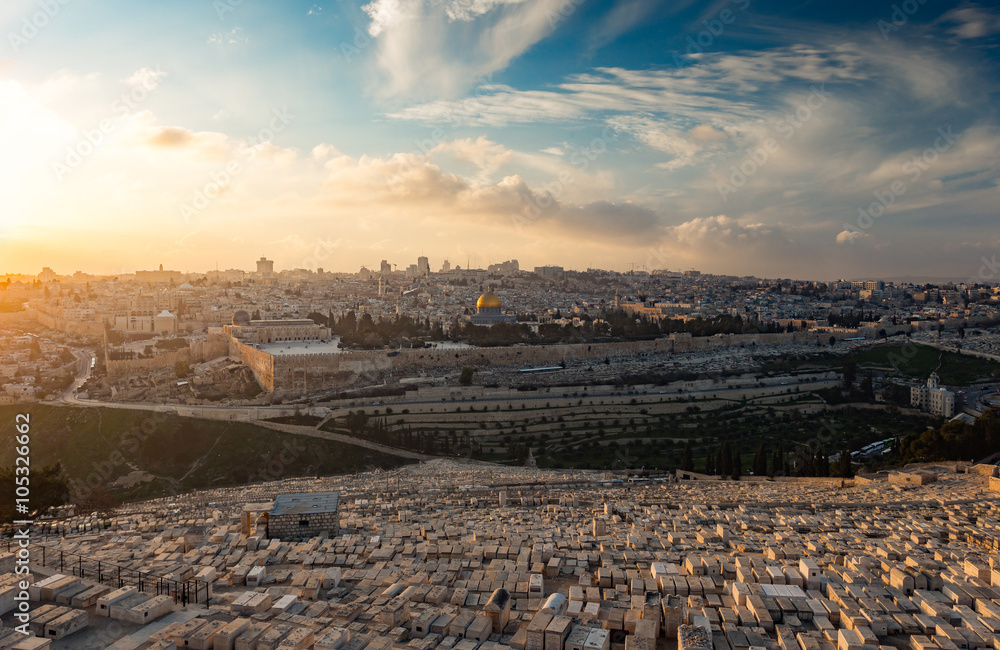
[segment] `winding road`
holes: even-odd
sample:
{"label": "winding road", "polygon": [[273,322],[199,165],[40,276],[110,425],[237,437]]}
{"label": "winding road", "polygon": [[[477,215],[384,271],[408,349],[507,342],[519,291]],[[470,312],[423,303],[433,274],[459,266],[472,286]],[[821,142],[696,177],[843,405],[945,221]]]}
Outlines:
{"label": "winding road", "polygon": [[279,432],[319,438],[349,444],[400,457],[417,460],[430,460],[436,457],[384,445],[340,434],[320,430],[316,427],[272,422],[265,419],[292,414],[294,410],[286,406],[227,407],[219,406],[191,406],[108,402],[82,399],[76,394],[90,377],[92,372],[93,353],[87,350],[72,349],[78,361],[76,376],[73,383],[56,400],[44,403],[51,405],[69,405],[77,407],[98,408],[97,407],[170,413],[185,417],[219,420],[247,421]]}

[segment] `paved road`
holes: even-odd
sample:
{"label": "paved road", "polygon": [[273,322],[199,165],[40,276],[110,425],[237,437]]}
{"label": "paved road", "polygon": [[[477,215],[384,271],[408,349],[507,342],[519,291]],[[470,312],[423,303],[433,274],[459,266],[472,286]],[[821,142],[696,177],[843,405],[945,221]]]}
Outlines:
{"label": "paved road", "polygon": [[240,420],[252,420],[260,426],[285,433],[289,433],[330,440],[362,447],[395,456],[418,460],[429,460],[435,457],[384,445],[327,431],[322,431],[315,427],[284,424],[260,420],[261,414],[265,417],[275,417],[289,410],[289,407],[232,407],[202,406],[195,407],[149,404],[131,404],[78,399],[76,392],[90,376],[92,356],[88,350],[73,350],[78,359],[77,375],[74,382],[58,399],[55,404],[62,403],[76,406],[118,408],[133,410],[148,410],[160,412],[170,412],[188,416],[197,417],[200,410],[211,419],[217,419],[219,409],[234,411],[241,416]]}
{"label": "paved road", "polygon": [[94,357],[90,351],[82,349],[72,349],[73,354],[77,357],[77,373],[74,381],[58,399],[58,401],[77,404],[84,404],[76,398],[76,393],[89,378],[91,374],[92,368],[91,364]]}
{"label": "paved road", "polygon": [[[267,421],[267,419],[292,414],[294,406],[226,406],[202,405],[198,406],[108,402],[80,399],[75,393],[91,374],[91,352],[83,350],[73,350],[79,360],[77,377],[73,384],[54,404],[67,404],[83,407],[100,407],[173,413],[180,416],[253,422],[261,426],[282,432],[342,442],[401,457],[419,460],[428,460],[435,457],[318,429],[332,414],[351,407],[327,408],[325,419],[317,426],[292,425]],[[500,401],[515,402],[613,398],[675,396],[680,393],[658,390],[629,396],[626,391],[580,392],[575,396],[532,391],[529,395],[488,396],[444,402],[437,400],[383,401],[371,402],[370,406],[390,406],[398,409],[410,406],[446,404],[450,407],[481,404]],[[790,377],[788,382],[775,383],[778,379],[771,379],[764,387],[791,389],[830,382],[824,379],[797,380]],[[753,390],[758,386],[735,387],[717,386],[705,389],[684,391],[683,395],[704,395],[718,393],[724,398],[726,392]]]}
{"label": "paved road", "polygon": [[401,457],[419,460],[431,460],[438,457],[387,446],[357,438],[326,431],[322,431],[314,427],[286,424],[264,421],[260,421],[256,423],[260,426],[282,432],[301,435],[335,441],[353,445]]}

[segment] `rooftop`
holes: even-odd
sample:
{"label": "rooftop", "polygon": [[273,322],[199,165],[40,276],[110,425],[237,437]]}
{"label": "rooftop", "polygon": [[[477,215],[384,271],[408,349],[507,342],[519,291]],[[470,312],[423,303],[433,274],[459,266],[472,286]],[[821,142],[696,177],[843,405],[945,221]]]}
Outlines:
{"label": "rooftop", "polygon": [[286,356],[312,354],[326,354],[339,353],[342,351],[339,347],[339,339],[327,341],[290,341],[266,344],[259,344],[257,347],[275,356]]}
{"label": "rooftop", "polygon": [[319,492],[317,493],[283,494],[276,497],[273,507],[270,512],[270,516],[295,515],[338,512],[339,492]]}

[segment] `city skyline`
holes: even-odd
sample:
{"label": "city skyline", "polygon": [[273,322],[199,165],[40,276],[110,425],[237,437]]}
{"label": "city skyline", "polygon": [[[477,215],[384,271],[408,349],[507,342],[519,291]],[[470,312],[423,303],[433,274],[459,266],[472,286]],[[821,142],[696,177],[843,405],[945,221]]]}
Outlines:
{"label": "city skyline", "polygon": [[1000,249],[994,229],[1000,125],[995,107],[999,13],[982,5],[939,2],[795,7],[745,0],[666,6],[635,0],[590,3],[562,0],[337,3],[294,2],[275,7],[233,0],[136,7],[117,0],[82,5],[17,0],[0,9],[9,38],[0,58],[0,191],[7,200],[0,226],[0,272],[34,274],[44,265],[112,276],[161,260],[166,268],[240,268],[251,249],[283,261],[279,267],[347,271],[387,259],[479,260],[478,266],[517,257],[526,268],[549,263],[575,268],[695,268],[711,273],[768,277],[973,277]]}

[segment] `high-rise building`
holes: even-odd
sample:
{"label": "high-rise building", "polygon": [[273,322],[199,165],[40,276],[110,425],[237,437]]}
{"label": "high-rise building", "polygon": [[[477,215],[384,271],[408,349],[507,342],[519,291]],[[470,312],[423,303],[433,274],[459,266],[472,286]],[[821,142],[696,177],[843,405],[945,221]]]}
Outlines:
{"label": "high-rise building", "polygon": [[419,270],[419,274],[425,277],[429,275],[430,271],[429,259],[423,256],[419,256],[417,262],[417,266]]}
{"label": "high-rise building", "polygon": [[539,276],[545,278],[557,280],[562,280],[565,276],[564,268],[560,266],[542,266],[534,268],[534,273]]}
{"label": "high-rise building", "polygon": [[493,273],[505,275],[511,275],[516,274],[519,270],[519,262],[515,259],[496,264],[490,264],[487,269],[489,273]]}
{"label": "high-rise building", "polygon": [[263,255],[257,262],[257,274],[264,278],[270,278],[274,277],[274,262],[267,259]]}
{"label": "high-rise building", "polygon": [[380,272],[383,276],[386,275],[390,275],[392,272],[392,265],[386,260],[381,260]]}

